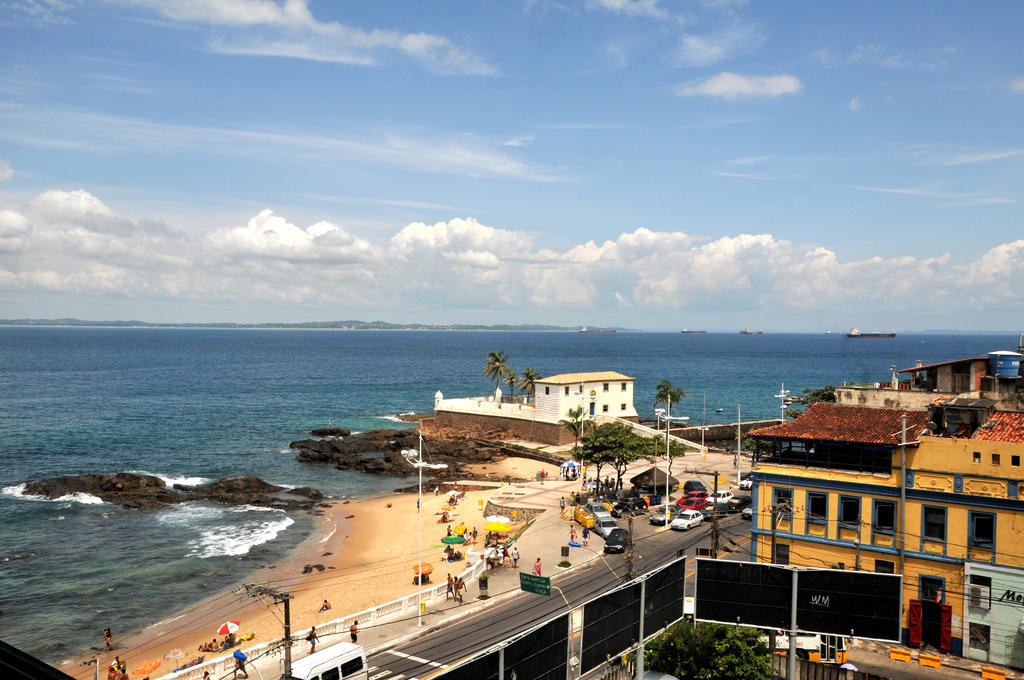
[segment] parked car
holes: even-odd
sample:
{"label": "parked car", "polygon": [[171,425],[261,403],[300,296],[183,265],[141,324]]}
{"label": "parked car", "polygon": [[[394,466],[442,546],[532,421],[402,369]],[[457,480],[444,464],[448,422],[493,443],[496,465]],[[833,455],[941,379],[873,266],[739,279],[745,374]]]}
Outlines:
{"label": "parked car", "polygon": [[612,517],[609,507],[605,503],[598,501],[590,501],[584,506],[586,510],[592,514],[596,519],[605,518],[611,519]]}
{"label": "parked car", "polygon": [[676,506],[681,509],[688,510],[696,510],[698,511],[703,509],[708,506],[708,501],[706,497],[692,497],[688,496],[688,497],[683,498],[676,501]]}
{"label": "parked car", "polygon": [[590,528],[594,527],[595,518],[593,514],[588,511],[583,505],[577,505],[574,509],[574,520],[585,527]]}
{"label": "parked car", "polygon": [[692,479],[685,482],[683,489],[684,493],[688,493],[692,491],[702,491],[707,492],[707,489],[701,481],[697,479]]}
{"label": "parked car", "polygon": [[728,514],[727,506],[723,504],[724,505],[708,505],[700,511],[705,521],[711,521],[717,515],[720,519],[724,517]]}
{"label": "parked car", "polygon": [[726,504],[734,497],[733,493],[729,490],[721,490],[709,497],[709,502],[712,504]]}
{"label": "parked car", "polygon": [[688,530],[691,528],[699,526],[703,522],[703,517],[701,513],[693,510],[684,510],[679,513],[676,518],[672,520],[670,525],[673,530]]}
{"label": "parked car", "polygon": [[752,477],[752,473],[749,472],[742,475],[740,480],[739,487],[742,490],[748,490],[752,489],[753,483]]}
{"label": "parked car", "polygon": [[752,516],[753,512],[751,507],[746,507],[740,512],[741,519],[752,521]]}
{"label": "parked car", "polygon": [[600,517],[596,518],[594,526],[594,531],[599,534],[604,538],[608,537],[611,531],[619,527],[615,520],[610,516],[606,517]]}
{"label": "parked car", "polygon": [[664,525],[674,517],[677,511],[675,510],[674,506],[669,506],[667,509],[667,518],[666,515],[666,509],[664,505],[660,505],[651,510],[649,517],[650,524],[655,525]]}
{"label": "parked car", "polygon": [[751,505],[751,496],[745,494],[734,496],[725,506],[729,513],[738,513],[743,509]]}
{"label": "parked car", "polygon": [[605,539],[604,553],[624,552],[628,541],[628,530],[621,528],[614,528]]}
{"label": "parked car", "polygon": [[611,511],[612,517],[622,517],[645,512],[649,509],[646,503],[642,498],[636,497],[629,497],[621,500],[615,503]]}
{"label": "parked car", "polygon": [[686,497],[699,498],[708,498],[709,494],[706,490],[695,490],[686,493]]}

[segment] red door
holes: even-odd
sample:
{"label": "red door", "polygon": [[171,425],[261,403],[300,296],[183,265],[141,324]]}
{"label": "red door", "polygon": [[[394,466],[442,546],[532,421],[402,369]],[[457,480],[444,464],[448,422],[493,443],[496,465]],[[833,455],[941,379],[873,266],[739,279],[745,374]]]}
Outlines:
{"label": "red door", "polygon": [[949,653],[951,647],[951,605],[943,605],[940,611],[941,615],[940,622],[940,651]]}
{"label": "red door", "polygon": [[921,646],[922,628],[921,600],[910,600],[908,611],[908,646],[916,648]]}

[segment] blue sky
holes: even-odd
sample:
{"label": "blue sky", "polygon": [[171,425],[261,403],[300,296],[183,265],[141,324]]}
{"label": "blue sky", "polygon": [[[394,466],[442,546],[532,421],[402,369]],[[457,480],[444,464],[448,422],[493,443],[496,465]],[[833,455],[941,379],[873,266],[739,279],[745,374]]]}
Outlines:
{"label": "blue sky", "polygon": [[326,2],[295,0],[0,0],[0,317],[134,318],[152,321],[295,321],[355,318],[400,321],[617,325],[649,329],[761,327],[767,330],[913,329],[1016,330],[1024,323],[1024,52],[1019,41],[1024,9],[1019,3],[777,3],[663,0]]}

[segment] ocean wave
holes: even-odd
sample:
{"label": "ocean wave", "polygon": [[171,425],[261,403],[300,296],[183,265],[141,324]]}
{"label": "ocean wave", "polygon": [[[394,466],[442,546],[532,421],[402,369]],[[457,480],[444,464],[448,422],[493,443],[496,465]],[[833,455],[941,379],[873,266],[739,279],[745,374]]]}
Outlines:
{"label": "ocean wave", "polygon": [[164,481],[168,488],[178,484],[188,486],[194,486],[206,483],[212,481],[211,479],[199,476],[173,476],[150,472],[142,470],[131,470],[127,472],[134,474],[148,475],[157,477]]}
{"label": "ocean wave", "polygon": [[28,494],[25,491],[27,485],[23,483],[18,485],[8,486],[0,490],[0,494],[19,498],[23,500],[55,502],[62,502],[67,503],[72,502],[89,505],[104,504],[103,500],[96,496],[82,492],[78,492],[51,499],[44,496]]}
{"label": "ocean wave", "polygon": [[393,415],[378,416],[378,418],[394,422],[401,422],[406,423],[411,421],[401,419],[401,416],[410,416],[415,415],[415,412],[411,411],[409,412],[404,412],[399,414]]}
{"label": "ocean wave", "polygon": [[326,543],[329,539],[333,537],[337,531],[337,529],[334,529],[322,539],[317,543],[321,544]]}
{"label": "ocean wave", "polygon": [[238,525],[218,526],[202,531],[200,537],[188,542],[189,550],[187,557],[207,558],[225,556],[238,556],[247,554],[253,548],[273,540],[283,531],[293,524],[294,520],[286,516],[279,519],[264,521],[249,521]]}

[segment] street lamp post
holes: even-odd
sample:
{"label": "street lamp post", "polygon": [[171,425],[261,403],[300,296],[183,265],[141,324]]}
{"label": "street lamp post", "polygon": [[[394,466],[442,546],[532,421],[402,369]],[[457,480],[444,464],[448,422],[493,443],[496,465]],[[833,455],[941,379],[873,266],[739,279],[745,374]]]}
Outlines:
{"label": "street lamp post", "polygon": [[418,625],[422,625],[423,602],[422,597],[422,584],[424,578],[422,556],[422,478],[423,468],[434,469],[432,470],[447,468],[447,464],[441,463],[437,464],[425,463],[422,458],[423,442],[422,432],[419,432],[419,450],[403,449],[401,453],[408,463],[417,468],[418,472],[418,493],[417,504],[418,526],[418,572],[417,576],[418,592]]}
{"label": "street lamp post", "polygon": [[671,400],[667,401],[668,410],[662,409],[655,409],[656,415],[659,419],[664,418],[666,423],[666,472],[665,491],[663,503],[664,511],[666,518],[666,525],[668,522],[668,508],[670,479],[669,481],[671,464],[670,451],[670,424],[672,420],[677,420],[683,422],[688,421],[690,417],[684,416],[679,416],[675,417],[671,416]]}
{"label": "street lamp post", "polygon": [[780,414],[781,422],[785,424],[785,413],[786,399],[790,396],[790,392],[784,388],[784,382],[782,382],[780,392],[774,396],[780,399]]}

